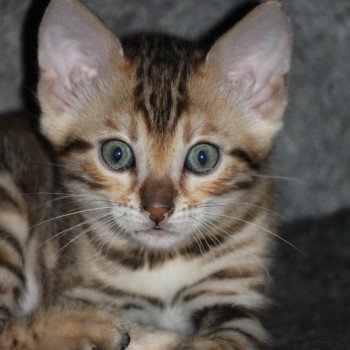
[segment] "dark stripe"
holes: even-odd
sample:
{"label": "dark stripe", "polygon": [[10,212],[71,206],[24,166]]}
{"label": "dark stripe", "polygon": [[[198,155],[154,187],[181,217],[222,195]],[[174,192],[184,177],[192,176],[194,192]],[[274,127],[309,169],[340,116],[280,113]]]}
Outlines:
{"label": "dark stripe", "polygon": [[259,170],[260,167],[258,163],[253,160],[245,151],[239,148],[235,149],[230,152],[230,155],[241,160],[246,163],[247,166],[249,167],[253,170]]}
{"label": "dark stripe", "polygon": [[80,304],[88,306],[96,306],[96,303],[92,302],[92,301],[81,298],[76,297],[64,296],[64,299],[66,299],[73,302],[73,304]]}
{"label": "dark stripe", "polygon": [[22,290],[18,287],[15,287],[13,290],[13,295],[16,302],[17,303],[18,303],[20,298],[21,298],[22,294]]}
{"label": "dark stripe", "polygon": [[143,35],[139,36],[135,36],[123,42],[124,51],[127,57],[136,64],[136,87],[134,91],[135,105],[137,111],[142,113],[148,127],[153,132],[163,134],[172,130],[188,105],[187,87],[187,83],[189,72],[197,67],[199,61],[203,58],[203,54],[192,45],[185,41],[160,35]]}
{"label": "dark stripe", "polygon": [[[223,245],[226,240],[232,237],[228,234],[227,235],[219,234],[213,232],[211,236],[207,234],[207,237],[198,240],[195,235],[193,237],[193,241],[189,243],[189,245],[181,249],[180,252],[182,255],[190,257],[193,256],[199,256],[204,254],[211,253],[212,248],[223,248],[223,254],[230,252]],[[244,226],[249,224],[260,212],[259,208],[252,210],[247,210],[242,216],[238,218],[231,224],[229,228],[231,233],[239,232]]]}
{"label": "dark stripe", "polygon": [[189,98],[187,88],[187,82],[189,71],[188,67],[186,63],[187,62],[183,62],[182,67],[182,71],[179,78],[178,87],[178,91],[176,110],[176,119],[177,121],[187,108],[189,104]]}
{"label": "dark stripe", "polygon": [[238,295],[236,291],[222,291],[210,289],[211,290],[204,290],[189,294],[183,297],[183,301],[185,302],[189,302],[199,297],[205,295],[203,296],[207,295],[211,297],[226,296]]}
{"label": "dark stripe", "polygon": [[229,238],[230,238],[229,235],[216,234],[211,236],[209,235],[206,237],[200,239],[196,239],[194,235],[193,241],[187,246],[181,249],[180,252],[181,255],[191,257],[196,256],[200,256],[206,254],[212,250],[214,248],[221,247],[224,242]]}
{"label": "dark stripe", "polygon": [[227,279],[242,279],[247,278],[256,277],[255,270],[254,272],[247,269],[248,270],[242,270],[238,268],[227,268],[214,273],[209,276],[208,279],[216,279],[220,280]]}
{"label": "dark stripe", "polygon": [[6,286],[0,284],[0,294],[5,294],[9,293],[9,288],[10,287]]}
{"label": "dark stripe", "polygon": [[164,304],[162,300],[158,298],[139,294],[131,293],[118,289],[114,288],[111,286],[106,285],[99,281],[95,280],[90,283],[87,287],[95,289],[107,295],[117,298],[125,297],[135,299],[140,299],[147,302],[148,303],[159,308],[164,308]]}
{"label": "dark stripe", "polygon": [[139,305],[132,303],[127,303],[120,306],[121,311],[122,310],[131,310],[129,309],[143,310],[143,307]]}
{"label": "dark stripe", "polygon": [[115,248],[111,247],[106,247],[105,242],[102,242],[94,232],[88,232],[87,234],[89,238],[89,242],[91,246],[99,253],[107,259],[114,262],[119,264],[126,268],[133,270],[137,270],[143,268],[145,264],[144,253],[143,249],[137,250],[132,249],[124,250],[119,250]]}
{"label": "dark stripe", "polygon": [[59,156],[66,156],[71,153],[74,152],[81,152],[79,153],[85,152],[89,150],[93,147],[90,143],[82,139],[75,138],[71,140],[68,143],[60,149],[58,151]]}
{"label": "dark stripe", "polygon": [[134,92],[134,97],[135,101],[134,104],[136,108],[136,110],[141,112],[144,117],[144,118],[149,129],[151,129],[151,123],[149,115],[148,110],[145,103],[144,82],[143,81],[144,77],[142,65],[139,65],[137,69],[136,70],[136,79],[137,83]]}
{"label": "dark stripe", "polygon": [[14,265],[3,259],[3,258],[0,253],[0,268],[6,269],[7,270],[13,274],[24,284],[25,284],[25,278],[23,273],[22,272],[21,268],[18,267]]}
{"label": "dark stripe", "polygon": [[0,187],[0,202],[5,202],[5,203],[10,205],[16,209],[21,211],[21,207],[20,206],[13,198],[8,192],[6,189],[1,186]]}
{"label": "dark stripe", "polygon": [[241,271],[237,269],[231,268],[227,268],[229,269],[224,269],[217,272],[213,273],[207,277],[203,278],[198,281],[194,283],[181,288],[175,295],[171,301],[171,305],[173,305],[177,302],[181,295],[185,293],[186,291],[203,283],[208,281],[215,280],[223,280],[230,279],[228,280],[238,279],[240,280],[246,278],[256,277],[256,272],[248,271],[250,270]]}
{"label": "dark stripe", "polygon": [[[118,248],[111,247],[100,239],[93,231],[87,233],[91,245],[95,250],[101,254],[107,259],[117,263],[121,265],[125,268],[131,269],[133,271],[144,268],[146,266],[152,269],[160,266],[167,261],[176,257],[176,252],[172,251],[166,252],[154,250],[148,250],[144,248],[128,249],[119,250]],[[91,242],[95,242],[93,244]]]}
{"label": "dark stripe", "polygon": [[79,175],[69,173],[65,175],[66,178],[72,180],[72,181],[76,181],[82,183],[90,188],[94,190],[103,189],[105,189],[105,186],[99,183],[94,182],[83,177]]}
{"label": "dark stripe", "polygon": [[207,306],[201,309],[195,311],[191,316],[191,320],[197,332],[198,331],[204,329],[210,329],[219,327],[226,322],[236,319],[243,318],[254,318],[254,313],[241,306],[236,306],[229,304],[215,304],[211,306]]}
{"label": "dark stripe", "polygon": [[[238,333],[242,335],[248,339],[251,343],[255,345],[254,349],[261,350],[268,350],[269,348],[269,344],[260,341],[253,336],[253,335],[246,332],[238,328],[230,327],[220,327],[208,333],[206,333],[206,336],[208,336],[211,338],[215,338],[215,334],[222,332],[231,332]],[[218,335],[217,338],[222,339],[222,336]]]}
{"label": "dark stripe", "polygon": [[11,317],[11,313],[8,307],[7,307],[3,305],[1,305],[0,308],[0,314],[2,314],[7,318]]}
{"label": "dark stripe", "polygon": [[235,190],[242,190],[251,189],[252,187],[255,183],[255,178],[252,178],[254,179],[244,181],[240,181],[235,183],[230,187]]}
{"label": "dark stripe", "polygon": [[12,234],[5,230],[0,228],[0,240],[2,240],[4,241],[12,247],[18,254],[21,258],[23,264],[24,262],[24,255],[22,247],[20,243]]}

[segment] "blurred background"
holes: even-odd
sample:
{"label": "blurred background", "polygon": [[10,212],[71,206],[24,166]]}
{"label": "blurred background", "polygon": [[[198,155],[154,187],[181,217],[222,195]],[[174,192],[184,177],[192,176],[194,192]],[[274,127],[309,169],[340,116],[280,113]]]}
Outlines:
{"label": "blurred background", "polygon": [[[276,150],[272,156],[284,222],[280,232],[302,252],[297,251],[283,244],[277,254],[280,264],[276,272],[276,284],[285,292],[277,293],[275,298],[281,306],[274,314],[271,325],[277,338],[277,349],[349,349],[350,283],[350,109],[350,0],[283,0],[283,4],[292,21],[294,40],[292,68],[289,78],[290,101],[285,117],[285,126],[276,143]],[[169,33],[208,45],[257,5],[258,1],[242,0],[85,0],[87,4],[120,36],[144,31]],[[33,93],[37,79],[36,52],[36,39],[38,24],[48,1],[34,0],[0,0],[0,114],[21,109],[34,113],[36,109]]]}

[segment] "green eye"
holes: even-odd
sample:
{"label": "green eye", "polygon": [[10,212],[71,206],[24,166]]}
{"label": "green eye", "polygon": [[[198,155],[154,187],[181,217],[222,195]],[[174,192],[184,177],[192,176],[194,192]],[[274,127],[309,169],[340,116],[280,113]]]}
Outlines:
{"label": "green eye", "polygon": [[219,157],[219,150],[214,146],[210,144],[198,144],[191,148],[186,157],[185,165],[187,169],[194,173],[206,173],[213,169],[216,165],[218,161]]}
{"label": "green eye", "polygon": [[106,164],[112,168],[116,170],[124,170],[129,168],[134,165],[134,156],[132,151],[130,147],[125,143],[121,141],[116,140],[112,140],[104,143],[101,148],[102,157]]}

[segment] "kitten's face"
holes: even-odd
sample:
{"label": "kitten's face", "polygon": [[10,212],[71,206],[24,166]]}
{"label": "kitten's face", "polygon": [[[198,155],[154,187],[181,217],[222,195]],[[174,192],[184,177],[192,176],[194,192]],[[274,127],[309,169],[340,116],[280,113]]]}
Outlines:
{"label": "kitten's face", "polygon": [[[102,233],[112,239],[120,233],[145,246],[161,248],[172,248],[185,242],[201,239],[235,210],[239,211],[239,204],[254,192],[254,174],[262,164],[270,150],[273,136],[280,127],[279,117],[285,104],[283,79],[277,74],[269,78],[260,95],[250,91],[257,88],[257,78],[247,74],[244,85],[240,76],[232,73],[228,79],[224,79],[219,62],[224,60],[221,45],[214,46],[207,57],[201,56],[186,44],[161,37],[156,37],[124,46],[122,56],[119,45],[108,59],[108,67],[98,79],[98,67],[89,67],[95,62],[85,62],[68,73],[68,85],[61,82],[55,87],[61,73],[45,68],[52,58],[42,57],[44,76],[40,81],[39,92],[44,112],[41,128],[57,149],[65,166],[64,175],[67,186],[75,193],[82,194],[82,205],[88,209],[89,217],[104,222]],[[53,93],[47,93],[47,84]]]}
{"label": "kitten's face", "polygon": [[[93,208],[110,206],[114,222],[108,221],[107,227],[114,223],[120,231],[143,244],[159,247],[171,247],[187,239],[202,238],[198,229],[205,230],[223,220],[227,207],[223,203],[235,201],[241,202],[254,178],[250,175],[256,170],[253,163],[261,163],[269,146],[268,138],[259,139],[259,133],[246,122],[248,112],[228,104],[227,96],[222,97],[215,89],[215,80],[208,76],[204,77],[200,66],[189,74],[184,93],[180,94],[175,83],[167,117],[163,114],[164,120],[157,121],[150,102],[151,90],[157,95],[156,99],[160,104],[166,97],[167,89],[162,90],[143,81],[147,93],[140,93],[135,98],[135,91],[141,82],[136,76],[137,64],[131,64],[126,71],[116,68],[115,79],[106,80],[104,90],[99,95],[83,104],[74,117],[72,124],[67,124],[64,134],[70,136],[59,141],[64,149],[71,141],[84,140],[88,145],[85,150],[72,150],[65,152],[61,161],[67,166],[66,182],[73,192],[89,195],[83,205]],[[169,209],[161,214],[153,221],[148,207]],[[182,113],[176,117],[180,97],[186,100]],[[101,211],[88,212],[90,217],[100,215]],[[140,99],[147,110],[136,107]],[[253,162],[247,161],[242,154],[246,154]],[[87,182],[81,181],[74,175],[84,178]]]}

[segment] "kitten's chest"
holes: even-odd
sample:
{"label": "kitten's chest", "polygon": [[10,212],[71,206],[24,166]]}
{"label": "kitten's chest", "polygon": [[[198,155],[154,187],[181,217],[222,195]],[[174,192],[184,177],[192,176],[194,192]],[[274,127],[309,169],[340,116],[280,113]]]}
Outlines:
{"label": "kitten's chest", "polygon": [[212,260],[208,261],[202,257],[190,259],[183,257],[177,257],[151,268],[148,264],[138,269],[132,269],[112,261],[96,259],[85,259],[85,280],[90,281],[98,279],[100,284],[97,288],[102,290],[108,302],[117,305],[123,315],[130,320],[138,323],[176,331],[182,333],[188,334],[192,331],[189,312],[186,304],[182,303],[179,293],[188,287],[195,284],[217,270],[223,263]]}
{"label": "kitten's chest", "polygon": [[127,289],[136,293],[140,293],[141,292],[147,295],[151,295],[156,296],[166,302],[170,302],[179,289],[185,286],[193,283],[204,275],[205,271],[199,259],[195,259],[191,261],[187,261],[183,259],[175,259],[165,263],[161,266],[151,268],[147,266],[139,270],[129,271],[126,269],[119,269],[117,277],[117,283]]}
{"label": "kitten's chest", "polygon": [[195,283],[206,274],[202,266],[198,261],[188,261],[177,259],[154,269],[147,268],[131,273],[127,271],[121,271],[117,278],[117,283],[130,292],[135,295],[135,303],[141,302],[137,296],[149,298],[148,304],[141,301],[142,308],[122,308],[122,312],[126,317],[132,321],[143,324],[176,331],[181,333],[188,334],[192,331],[187,308],[183,304],[178,302],[177,296],[179,292],[187,286]]}

